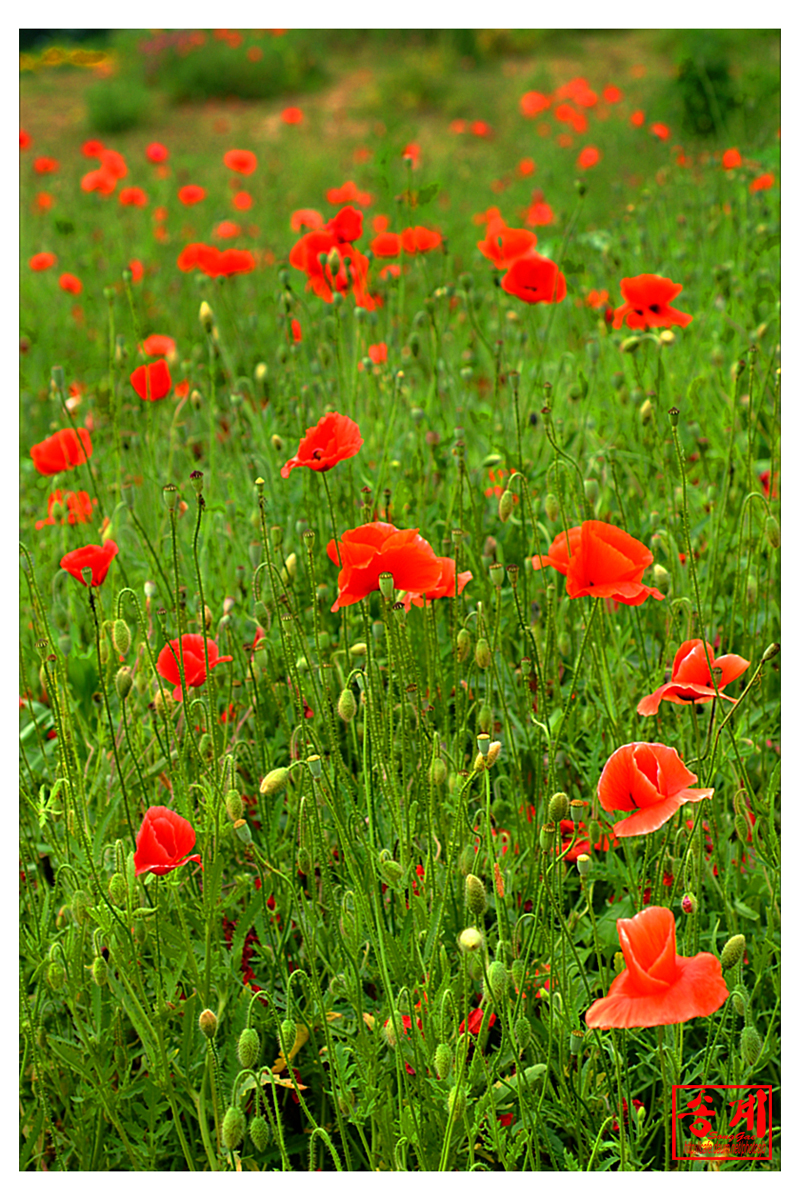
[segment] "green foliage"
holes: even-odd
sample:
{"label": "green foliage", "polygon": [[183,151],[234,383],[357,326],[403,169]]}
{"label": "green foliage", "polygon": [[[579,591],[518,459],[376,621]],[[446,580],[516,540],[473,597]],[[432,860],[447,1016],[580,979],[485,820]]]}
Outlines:
{"label": "green foliage", "polygon": [[90,132],[100,134],[115,134],[139,128],[147,124],[152,114],[152,95],[146,86],[136,78],[120,77],[96,82],[86,90],[87,118],[87,127]]}

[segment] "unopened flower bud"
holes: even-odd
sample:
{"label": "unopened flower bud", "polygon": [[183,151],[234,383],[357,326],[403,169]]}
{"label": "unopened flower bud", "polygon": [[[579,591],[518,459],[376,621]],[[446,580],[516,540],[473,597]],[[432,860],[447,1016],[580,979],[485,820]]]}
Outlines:
{"label": "unopened flower bud", "polygon": [[232,1105],[228,1109],[223,1120],[222,1131],[222,1139],[225,1147],[231,1150],[236,1148],[241,1142],[244,1136],[246,1125],[245,1115],[240,1107]]}
{"label": "unopened flower bud", "polygon": [[548,492],[545,497],[544,504],[545,512],[548,519],[552,522],[556,522],[558,518],[560,510],[558,499],[554,493]]}
{"label": "unopened flower bud", "polygon": [[740,1039],[740,1047],[741,1055],[744,1061],[748,1066],[754,1067],[761,1055],[762,1049],[762,1041],[756,1029],[752,1025],[748,1025],[743,1028]]}
{"label": "unopened flower bud", "polygon": [[217,1029],[218,1023],[216,1014],[211,1009],[204,1009],[200,1014],[198,1020],[198,1024],[201,1031],[206,1038],[211,1039],[215,1036]]}
{"label": "unopened flower bud", "polygon": [[682,897],[681,904],[681,909],[685,915],[692,915],[696,913],[698,909],[698,904],[697,899],[693,893],[687,893]]}
{"label": "unopened flower bud", "polygon": [[437,757],[432,761],[430,769],[430,778],[434,785],[438,787],[442,786],[446,779],[447,773],[446,765],[442,759]]}
{"label": "unopened flower bud", "polygon": [[118,907],[122,907],[126,904],[127,896],[127,888],[125,875],[120,872],[117,872],[110,877],[108,888],[110,897],[114,905]]}
{"label": "unopened flower bud", "polygon": [[261,782],[259,790],[262,795],[272,796],[277,794],[287,786],[289,775],[288,769],[282,767],[271,770]]}
{"label": "unopened flower bud", "polygon": [[636,335],[625,338],[621,343],[620,348],[623,353],[635,353],[640,344],[640,338]]}
{"label": "unopened flower bud", "polygon": [[502,1001],[506,994],[508,989],[509,979],[508,971],[502,962],[496,960],[490,965],[486,975],[486,980],[489,992],[498,1003]]}
{"label": "unopened flower bud", "polygon": [[451,1049],[448,1044],[440,1042],[437,1046],[434,1056],[434,1068],[437,1076],[440,1080],[445,1078],[449,1075],[452,1065],[453,1057]]}
{"label": "unopened flower bud", "polygon": [[506,523],[509,519],[513,511],[515,495],[509,489],[505,489],[501,494],[498,507],[498,515],[501,523]]}
{"label": "unopened flower bud", "polygon": [[780,643],[771,643],[767,648],[762,655],[761,660],[762,663],[769,661],[780,653]]}
{"label": "unopened flower bud", "polygon": [[349,687],[345,687],[340,694],[337,705],[337,710],[340,717],[346,724],[352,721],[356,714],[357,710],[357,703],[353,692]]}
{"label": "unopened flower bud", "polygon": [[781,534],[780,527],[775,517],[769,516],[766,521],[765,526],[765,531],[768,542],[772,547],[776,549],[780,548],[781,542]]}
{"label": "unopened flower bud", "polygon": [[483,934],[472,926],[461,931],[458,937],[458,944],[460,949],[464,952],[468,954],[472,953],[480,949],[483,944]]}
{"label": "unopened flower bud", "polygon": [[742,960],[745,948],[745,939],[744,935],[739,934],[733,936],[727,941],[723,947],[720,957],[721,964],[724,971],[730,970]]}
{"label": "unopened flower bud", "polygon": [[557,792],[551,796],[548,806],[548,816],[550,821],[557,823],[567,818],[569,811],[569,800],[567,796],[564,792]]}
{"label": "unopened flower bud", "polygon": [[481,879],[473,874],[467,874],[465,882],[466,903],[468,911],[475,916],[480,916],[486,911],[487,905],[487,901],[485,887]]}
{"label": "unopened flower bud", "polygon": [[99,987],[104,986],[108,979],[108,969],[106,961],[102,955],[98,955],[93,961],[91,971],[94,983]]}
{"label": "unopened flower bud", "polygon": [[653,581],[656,588],[665,594],[668,593],[671,582],[671,577],[669,571],[660,564],[655,564],[653,568]]}
{"label": "unopened flower bud", "polygon": [[400,863],[394,860],[388,858],[379,862],[379,870],[386,883],[391,885],[395,885],[399,882],[403,875],[403,869]]}
{"label": "unopened flower bud", "polygon": [[252,1142],[258,1152],[263,1153],[269,1143],[270,1137],[270,1132],[268,1124],[264,1117],[257,1113],[252,1120],[249,1129],[249,1135]]}
{"label": "unopened flower bud", "polygon": [[743,1018],[745,1014],[749,997],[745,988],[741,986],[732,992],[732,1000],[734,1008],[739,1016]]}
{"label": "unopened flower bud", "polygon": [[205,332],[210,335],[214,322],[214,316],[213,311],[207,301],[203,300],[200,305],[199,312],[199,320]]}
{"label": "unopened flower bud", "polygon": [[288,1017],[281,1022],[279,1032],[280,1046],[282,1054],[288,1059],[294,1047],[297,1035],[297,1029],[296,1022],[292,1019]]}
{"label": "unopened flower bud", "polygon": [[249,1026],[241,1030],[237,1045],[237,1056],[242,1067],[247,1068],[253,1067],[258,1059],[260,1047],[260,1040],[257,1031]]}
{"label": "unopened flower bud", "polygon": [[61,961],[54,960],[49,963],[47,973],[47,982],[51,989],[58,990],[64,985],[66,977],[65,971]]}
{"label": "unopened flower bud", "polygon": [[751,828],[748,818],[739,812],[734,819],[734,829],[739,839],[742,843],[746,844],[750,836]]}
{"label": "unopened flower bud", "polygon": [[627,967],[624,956],[621,952],[617,951],[614,955],[613,964],[613,968],[616,974],[618,974]]}
{"label": "unopened flower bud", "polygon": [[642,425],[648,425],[652,419],[653,413],[653,407],[649,398],[646,398],[639,408],[639,417]]}
{"label": "unopened flower bud", "polygon": [[485,756],[485,761],[484,765],[487,770],[491,768],[497,760],[500,754],[502,747],[502,743],[498,740],[491,742]]}
{"label": "unopened flower bud", "polygon": [[491,662],[492,654],[488,642],[485,638],[481,637],[476,644],[475,655],[475,660],[479,668],[486,670]]}
{"label": "unopened flower bud", "polygon": [[115,688],[120,699],[125,701],[132,688],[133,684],[133,680],[130,668],[124,664],[117,672],[115,676]]}
{"label": "unopened flower bud", "polygon": [[131,643],[131,634],[130,629],[126,622],[122,619],[118,619],[113,622],[112,631],[112,642],[116,651],[123,656],[127,654]]}
{"label": "unopened flower bud", "polygon": [[471,645],[471,637],[469,632],[466,628],[461,628],[458,633],[457,638],[457,656],[459,663],[463,663],[469,656]]}
{"label": "unopened flower bud", "polygon": [[588,824],[590,847],[597,848],[601,840],[602,832],[600,824],[596,818],[592,818]]}
{"label": "unopened flower bud", "polygon": [[532,1034],[530,1022],[526,1016],[520,1015],[514,1025],[514,1038],[518,1048],[522,1052],[530,1043]]}
{"label": "unopened flower bud", "polygon": [[225,806],[228,817],[232,821],[236,821],[242,818],[244,807],[243,799],[240,792],[236,789],[231,789],[226,793],[225,800]]}

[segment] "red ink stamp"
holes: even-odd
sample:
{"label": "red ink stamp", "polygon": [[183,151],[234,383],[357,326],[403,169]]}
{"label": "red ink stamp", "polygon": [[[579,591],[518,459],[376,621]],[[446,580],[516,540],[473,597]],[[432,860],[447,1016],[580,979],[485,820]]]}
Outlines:
{"label": "red ink stamp", "polygon": [[672,1085],[672,1160],[764,1161],[772,1159],[772,1087],[768,1085]]}

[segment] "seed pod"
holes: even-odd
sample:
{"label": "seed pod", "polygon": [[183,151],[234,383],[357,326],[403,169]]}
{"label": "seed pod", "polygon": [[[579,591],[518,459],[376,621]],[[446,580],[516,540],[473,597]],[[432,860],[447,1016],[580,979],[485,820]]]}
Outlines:
{"label": "seed pod", "polygon": [[257,1031],[253,1028],[248,1026],[242,1030],[238,1040],[237,1049],[237,1055],[242,1068],[250,1068],[254,1066],[258,1059],[260,1047],[260,1040]]}
{"label": "seed pod", "polygon": [[337,708],[340,718],[346,723],[352,721],[356,714],[357,710],[357,703],[353,691],[348,687],[344,687],[338,699]]}
{"label": "seed pod", "polygon": [[563,792],[556,792],[550,799],[548,807],[548,816],[550,821],[557,823],[567,818],[569,811],[569,800],[567,795]]}
{"label": "seed pod", "polygon": [[449,1075],[452,1065],[453,1057],[451,1049],[446,1043],[439,1043],[436,1048],[434,1059],[434,1067],[436,1074],[439,1079],[444,1079]]}
{"label": "seed pod", "polygon": [[268,1124],[264,1117],[260,1115],[256,1115],[252,1119],[249,1130],[249,1136],[255,1147],[258,1152],[263,1152],[269,1143],[270,1137],[270,1132]]}
{"label": "seed pod", "polygon": [[554,822],[549,822],[541,826],[539,838],[540,847],[546,854],[552,849],[555,839],[556,828]]}
{"label": "seed pod", "polygon": [[581,877],[586,877],[591,873],[592,865],[592,861],[590,855],[583,853],[577,857],[577,866],[578,872]]}
{"label": "seed pod", "polygon": [[723,947],[720,957],[721,964],[724,971],[730,970],[740,962],[743,956],[745,947],[745,939],[744,935],[739,934],[733,936],[727,941]]}
{"label": "seed pod", "polygon": [[244,1136],[246,1125],[245,1115],[240,1107],[231,1105],[228,1109],[223,1120],[222,1131],[222,1139],[225,1146],[229,1149],[235,1149],[241,1142]]}
{"label": "seed pod", "polygon": [[459,630],[457,637],[457,656],[459,663],[463,663],[469,656],[471,645],[471,639],[469,631],[464,628]]}
{"label": "seed pod", "polygon": [[475,916],[480,916],[486,911],[487,905],[486,891],[483,883],[480,878],[472,874],[467,874],[465,882],[466,904],[469,912]]}
{"label": "seed pod", "polygon": [[117,653],[125,656],[128,652],[131,642],[131,634],[130,629],[126,622],[122,619],[118,619],[114,621],[112,628],[112,642]]}
{"label": "seed pod", "polygon": [[741,1055],[744,1061],[748,1066],[753,1067],[760,1057],[762,1050],[762,1041],[756,1029],[751,1025],[747,1025],[742,1029],[740,1040],[740,1047]]}
{"label": "seed pod", "polygon": [[274,769],[268,773],[262,781],[259,790],[262,795],[272,796],[277,794],[285,788],[288,782],[289,774],[288,769],[283,767]]}
{"label": "seed pod", "polygon": [[485,638],[479,638],[476,645],[475,656],[475,660],[478,667],[484,670],[488,668],[491,662],[492,654],[488,643]]}

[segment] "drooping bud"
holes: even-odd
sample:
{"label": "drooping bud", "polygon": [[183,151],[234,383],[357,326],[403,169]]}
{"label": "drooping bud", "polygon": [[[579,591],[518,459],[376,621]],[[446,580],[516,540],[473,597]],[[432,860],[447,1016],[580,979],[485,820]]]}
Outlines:
{"label": "drooping bud", "polygon": [[548,806],[548,816],[550,821],[557,823],[566,819],[569,812],[569,800],[567,796],[564,792],[558,792],[551,796]]}
{"label": "drooping bud", "polygon": [[548,519],[552,522],[556,522],[558,518],[560,510],[558,499],[554,493],[548,492],[545,497],[544,504],[545,512]]}
{"label": "drooping bud", "polygon": [[452,1065],[453,1057],[451,1049],[448,1044],[440,1042],[437,1046],[434,1056],[434,1067],[436,1074],[439,1079],[444,1079],[449,1075]]}
{"label": "drooping bud", "polygon": [[505,489],[501,494],[498,507],[498,515],[501,523],[506,523],[509,519],[513,511],[515,496],[509,489]]}
{"label": "drooping bud", "polygon": [[490,666],[492,655],[487,639],[480,637],[476,645],[475,654],[475,660],[478,667],[485,670]]}
{"label": "drooping bud", "polygon": [[82,925],[87,916],[87,909],[90,903],[90,898],[87,893],[78,888],[73,894],[71,900],[71,907],[73,918],[78,925]]}
{"label": "drooping bud", "polygon": [[743,1018],[745,1014],[749,996],[745,988],[740,985],[737,989],[732,992],[732,1000],[734,1008],[739,1016]]}
{"label": "drooping bud", "polygon": [[475,916],[480,916],[486,911],[487,905],[487,900],[485,886],[480,878],[472,874],[467,874],[465,884],[466,903],[468,911]]}
{"label": "drooping bud", "polygon": [[430,776],[431,780],[435,786],[439,787],[445,782],[447,775],[447,770],[446,765],[442,759],[437,757],[432,762],[430,769]]}
{"label": "drooping bud", "polygon": [[742,1030],[740,1040],[740,1047],[741,1055],[744,1061],[748,1066],[754,1067],[761,1055],[762,1049],[762,1041],[756,1029],[751,1025],[747,1025]]}
{"label": "drooping bud", "polygon": [[665,594],[669,592],[671,581],[671,577],[669,571],[660,564],[655,564],[653,568],[653,580],[657,589]]}
{"label": "drooping bud", "polygon": [[249,1026],[242,1030],[237,1043],[237,1055],[242,1068],[250,1068],[254,1066],[258,1059],[260,1047],[260,1040],[257,1031]]}
{"label": "drooping bud", "polygon": [[242,818],[244,807],[243,799],[240,792],[236,789],[231,789],[226,793],[225,800],[225,806],[228,817],[232,821],[236,821]]}
{"label": "drooping bud", "polygon": [[47,973],[47,982],[51,989],[58,990],[63,986],[66,978],[65,970],[61,962],[57,960],[54,960],[49,963]]}
{"label": "drooping bud", "polygon": [[93,961],[91,970],[94,983],[100,987],[104,986],[108,979],[108,969],[106,961],[102,955],[98,955]]}
{"label": "drooping bud", "polygon": [[772,547],[776,549],[780,548],[781,542],[781,534],[780,527],[777,521],[773,516],[769,516],[766,521],[765,526],[765,531],[768,542]]}
{"label": "drooping bud", "polygon": [[269,1143],[270,1137],[270,1132],[268,1124],[264,1117],[258,1114],[252,1119],[249,1129],[249,1135],[252,1142],[258,1152],[262,1153],[266,1148]]}
{"label": "drooping bud", "polygon": [[739,934],[733,936],[727,941],[723,947],[720,957],[721,964],[724,972],[734,967],[742,960],[745,948],[746,940],[744,935]]}
{"label": "drooping bud", "polygon": [[272,796],[277,794],[285,788],[288,782],[289,776],[289,772],[287,768],[282,767],[274,769],[267,774],[260,784],[259,790],[262,795]]}
{"label": "drooping bud", "polygon": [[486,975],[486,981],[490,993],[498,1003],[504,998],[508,990],[509,978],[508,971],[502,962],[496,960],[490,965]]}
{"label": "drooping bud", "polygon": [[649,424],[652,419],[653,413],[653,407],[649,398],[646,398],[639,408],[639,417],[643,426]]}
{"label": "drooping bud", "polygon": [[131,634],[130,629],[126,622],[122,619],[118,619],[114,621],[112,629],[112,642],[117,653],[125,656],[128,652],[131,642]]}
{"label": "drooping bud", "polygon": [[379,862],[379,870],[387,884],[395,885],[399,882],[403,875],[403,869],[400,863],[394,860],[388,858]]}
{"label": "drooping bud", "polygon": [[244,1136],[246,1125],[245,1115],[240,1107],[232,1105],[228,1109],[223,1120],[222,1131],[222,1140],[227,1149],[235,1149],[241,1142]]}
{"label": "drooping bud", "polygon": [[117,872],[110,877],[108,888],[110,897],[115,906],[120,907],[126,905],[127,893],[127,889],[125,876],[121,872]]}
{"label": "drooping bud", "polygon": [[198,314],[201,325],[206,333],[210,334],[212,330],[214,321],[214,316],[213,311],[207,301],[203,300],[201,303]]}
{"label": "drooping bud", "polygon": [[198,1024],[201,1031],[206,1038],[211,1039],[215,1036],[217,1030],[218,1022],[216,1014],[211,1009],[204,1009],[200,1014],[198,1020]]}
{"label": "drooping bud", "polygon": [[295,1021],[287,1017],[281,1022],[280,1029],[280,1044],[283,1055],[288,1059],[294,1046],[297,1035],[297,1029]]}
{"label": "drooping bud", "polygon": [[120,699],[124,701],[129,694],[133,686],[133,679],[131,671],[127,664],[120,667],[115,676],[115,688]]}
{"label": "drooping bud", "polygon": [[340,717],[346,724],[352,721],[356,714],[357,710],[357,703],[353,691],[349,687],[345,687],[340,694],[337,705],[337,710]]}

